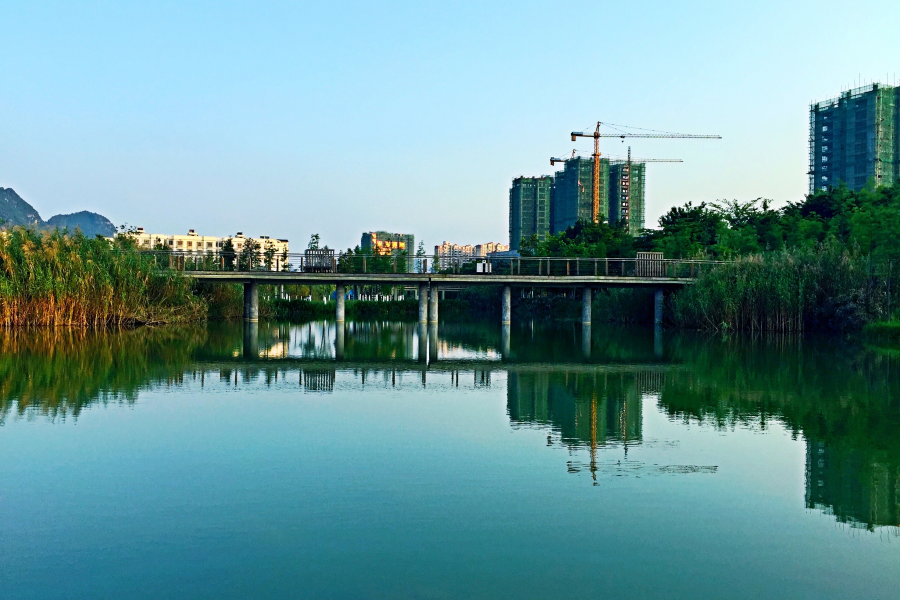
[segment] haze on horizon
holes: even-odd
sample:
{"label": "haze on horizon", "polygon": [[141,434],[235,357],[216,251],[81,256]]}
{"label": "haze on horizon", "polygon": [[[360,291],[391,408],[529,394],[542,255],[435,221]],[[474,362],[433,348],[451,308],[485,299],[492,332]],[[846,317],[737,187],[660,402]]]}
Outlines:
{"label": "haze on horizon", "polygon": [[[900,3],[883,1],[859,10],[838,2],[680,3],[430,3],[144,2],[75,4],[36,1],[0,4],[5,39],[0,64],[5,92],[0,97],[0,186],[13,188],[44,215],[89,210],[153,232],[266,235],[290,239],[293,250],[302,250],[312,232],[337,249],[357,245],[362,231],[381,229],[412,233],[430,249],[445,239],[459,243],[508,242],[508,189],[514,176],[553,174],[548,157],[590,148],[590,141],[570,142],[569,131],[586,129],[597,120],[667,131],[723,135],[723,140],[632,140],[635,156],[684,159],[684,164],[648,164],[647,225],[675,204],[725,199],[771,198],[778,203],[800,200],[807,191],[808,105],[865,81],[894,82],[898,75]],[[620,155],[627,145],[609,139],[600,151]]]}

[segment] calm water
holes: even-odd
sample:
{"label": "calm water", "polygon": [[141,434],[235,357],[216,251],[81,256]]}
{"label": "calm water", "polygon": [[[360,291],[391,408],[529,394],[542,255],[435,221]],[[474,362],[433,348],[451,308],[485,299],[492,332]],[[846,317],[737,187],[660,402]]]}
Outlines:
{"label": "calm water", "polygon": [[332,323],[260,325],[257,332],[230,325],[106,334],[17,332],[0,336],[0,598],[648,598],[900,598],[900,355],[842,340],[727,339],[596,328],[586,340],[579,325],[517,324],[506,337],[498,325],[442,325],[437,333],[406,324],[350,322],[341,339]]}

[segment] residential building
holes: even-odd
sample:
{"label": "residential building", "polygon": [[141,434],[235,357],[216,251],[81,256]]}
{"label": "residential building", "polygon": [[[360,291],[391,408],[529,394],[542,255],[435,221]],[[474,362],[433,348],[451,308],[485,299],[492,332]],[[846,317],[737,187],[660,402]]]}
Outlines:
{"label": "residential building", "polygon": [[874,83],[842,93],[837,97],[810,105],[809,162],[809,193],[844,183],[848,188],[857,191],[870,183],[874,186],[889,185],[900,179],[900,88]]}
{"label": "residential building", "polygon": [[541,240],[545,240],[550,231],[550,222],[551,194],[553,183],[553,178],[549,176],[539,177],[519,177],[514,179],[509,194],[509,224],[510,246],[514,249],[518,249],[522,239],[528,239],[535,235]]}
{"label": "residential building", "polygon": [[487,258],[497,252],[508,252],[511,246],[497,242],[491,242],[474,245],[459,245],[444,241],[441,245],[435,246],[434,254],[438,269],[446,269],[453,265],[460,265],[481,258]]}
{"label": "residential building", "polygon": [[384,231],[375,231],[362,233],[360,247],[364,250],[369,250],[376,254],[398,254],[406,251],[408,267],[411,269],[413,265],[414,255],[416,251],[415,244],[415,236],[411,234],[396,233],[392,233]]}
{"label": "residential building", "polygon": [[131,234],[141,249],[152,250],[162,247],[178,253],[203,254],[210,253],[216,255],[220,253],[224,243],[227,239],[231,239],[236,252],[240,253],[248,241],[255,241],[259,246],[262,252],[269,248],[273,248],[278,257],[285,253],[289,252],[289,242],[285,239],[273,239],[268,236],[261,236],[257,238],[249,238],[239,232],[234,236],[219,237],[213,236],[202,236],[196,233],[194,229],[190,229],[187,234],[169,234],[147,233],[143,227],[139,227]]}

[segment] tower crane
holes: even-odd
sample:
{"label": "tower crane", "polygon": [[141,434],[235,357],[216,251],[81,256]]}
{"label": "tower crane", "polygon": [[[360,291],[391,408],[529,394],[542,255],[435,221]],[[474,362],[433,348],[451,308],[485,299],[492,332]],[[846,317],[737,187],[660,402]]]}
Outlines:
{"label": "tower crane", "polygon": [[721,139],[720,135],[700,135],[669,133],[600,133],[601,122],[597,122],[594,133],[571,132],[571,140],[576,142],[578,137],[592,137],[594,141],[592,184],[592,221],[599,222],[599,176],[600,172],[599,165],[600,154],[599,149],[599,138],[621,138],[624,142],[624,138],[662,138]]}

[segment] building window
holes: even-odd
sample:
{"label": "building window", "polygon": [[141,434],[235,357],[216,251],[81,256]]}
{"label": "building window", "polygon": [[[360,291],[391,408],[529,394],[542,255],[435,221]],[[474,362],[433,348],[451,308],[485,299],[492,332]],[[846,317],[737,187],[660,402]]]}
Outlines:
{"label": "building window", "polygon": [[825,132],[827,132],[829,128],[828,127],[827,125],[823,125],[822,127],[822,131]]}
{"label": "building window", "polygon": [[827,152],[829,150],[829,146],[825,145],[826,146],[822,146],[822,152]]}
{"label": "building window", "polygon": [[822,162],[826,162],[828,161],[828,157],[826,156],[822,156],[821,158]]}

